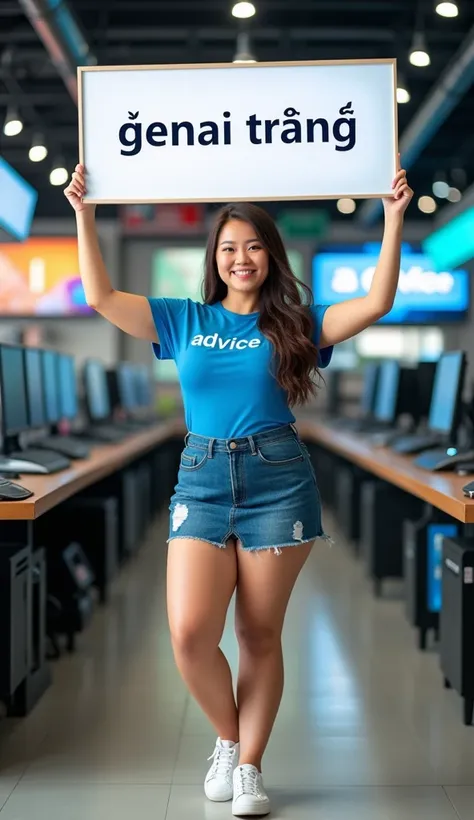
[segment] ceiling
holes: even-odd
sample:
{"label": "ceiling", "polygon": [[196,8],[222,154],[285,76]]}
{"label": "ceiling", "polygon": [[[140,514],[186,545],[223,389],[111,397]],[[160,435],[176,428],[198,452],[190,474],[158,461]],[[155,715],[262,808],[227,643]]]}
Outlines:
{"label": "ceiling", "polygon": [[[411,95],[411,102],[399,106],[399,132],[401,137],[409,124],[474,25],[474,0],[459,0],[460,16],[451,20],[435,14],[433,0],[255,0],[257,15],[244,23],[231,17],[232,0],[68,0],[68,5],[99,64],[137,64],[232,61],[235,51],[237,33],[244,25],[250,33],[252,48],[259,60],[292,60],[396,57]],[[0,129],[0,154],[39,190],[37,217],[69,215],[70,210],[60,188],[51,187],[49,180],[51,161],[56,153],[63,154],[70,171],[78,157],[77,108],[26,14],[20,0],[0,0],[0,100],[0,125],[4,120],[8,104],[19,104],[26,127],[19,136],[7,138]],[[474,124],[474,94],[471,89],[457,100],[453,110],[415,161],[408,175],[417,195],[430,194],[434,174],[459,168],[466,172],[461,187],[474,184],[474,153],[472,149]],[[426,68],[415,68],[407,61],[415,24],[423,26],[432,64]],[[50,153],[43,163],[30,163],[28,154],[33,132],[44,129]],[[334,202],[327,202],[332,218],[351,220],[356,217],[339,216]],[[409,215],[415,219],[427,219],[413,204]],[[110,216],[115,210],[103,208],[102,213]]]}

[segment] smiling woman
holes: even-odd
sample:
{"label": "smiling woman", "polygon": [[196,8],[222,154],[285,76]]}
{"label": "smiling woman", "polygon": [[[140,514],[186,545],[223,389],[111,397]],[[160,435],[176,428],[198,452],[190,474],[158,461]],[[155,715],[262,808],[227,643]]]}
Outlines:
{"label": "smiling woman", "polygon": [[[167,598],[172,643],[177,665],[189,688],[215,728],[218,738],[204,787],[207,798],[214,801],[233,800],[233,815],[267,815],[271,806],[263,786],[261,764],[284,689],[281,636],[289,596],[316,539],[325,539],[317,481],[310,457],[295,428],[292,407],[307,400],[316,389],[315,374],[330,362],[333,342],[349,338],[391,307],[398,279],[403,214],[412,196],[402,170],[393,181],[393,197],[384,202],[387,228],[369,294],[341,305],[313,305],[311,290],[295,276],[275,223],[263,209],[248,203],[227,205],[218,212],[206,246],[203,304],[192,299],[148,298],[114,291],[100,254],[91,207],[84,203],[85,181],[83,168],[79,167],[66,194],[77,211],[81,269],[87,297],[105,317],[134,335],[152,340],[157,359],[174,359],[179,372],[187,430],[175,490],[170,502]],[[230,669],[219,645],[230,601],[237,588],[236,625],[241,657],[236,704]]]}

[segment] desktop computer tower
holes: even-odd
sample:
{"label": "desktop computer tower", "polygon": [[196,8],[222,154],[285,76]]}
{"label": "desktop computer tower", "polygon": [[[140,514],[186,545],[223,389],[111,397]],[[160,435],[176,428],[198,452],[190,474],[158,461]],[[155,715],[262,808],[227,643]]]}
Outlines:
{"label": "desktop computer tower", "polygon": [[422,650],[426,649],[427,635],[430,630],[434,631],[435,637],[439,638],[439,621],[441,606],[441,579],[442,541],[446,535],[456,537],[459,531],[458,523],[427,504],[418,520],[405,520],[403,526],[404,571],[405,612],[410,624],[418,630],[418,648]]}
{"label": "desktop computer tower", "polygon": [[151,467],[148,461],[143,460],[137,468],[137,488],[138,496],[137,500],[138,510],[138,539],[140,543],[144,536],[150,520],[151,514]]}
{"label": "desktop computer tower", "polygon": [[28,676],[30,670],[31,656],[31,586],[30,565],[31,553],[29,548],[16,544],[1,544],[0,549],[0,697],[10,709],[16,691]]}
{"label": "desktop computer tower", "polygon": [[57,637],[66,634],[68,651],[74,651],[76,634],[82,632],[91,619],[93,608],[92,588],[95,581],[93,570],[80,544],[76,542],[71,542],[64,548],[48,548],[48,562],[47,566],[48,582],[48,633],[57,657],[60,653]]}
{"label": "desktop computer tower", "polygon": [[98,589],[101,603],[105,603],[108,598],[108,592],[110,583],[117,574],[119,565],[119,506],[117,497],[84,497],[80,496],[71,499],[60,506],[54,514],[56,528],[68,542],[74,538],[80,543],[88,560],[92,567],[95,578],[94,584]]}
{"label": "desktop computer tower", "polygon": [[320,447],[312,441],[305,441],[309,451],[312,464],[314,468],[317,479],[318,487],[323,503],[333,508],[335,503],[335,476],[339,462],[339,458],[334,454]]}
{"label": "desktop computer tower", "polygon": [[335,473],[335,512],[338,523],[345,537],[356,553],[359,551],[359,544],[361,536],[361,495],[363,486],[368,479],[367,474],[356,466],[342,461],[337,467]]}
{"label": "desktop computer tower", "polygon": [[440,618],[440,663],[446,687],[455,689],[463,699],[463,716],[465,725],[471,725],[473,720],[474,698],[474,540],[461,538],[444,538],[442,552],[442,606]]}
{"label": "desktop computer tower", "polygon": [[138,548],[139,534],[139,511],[137,471],[134,464],[114,474],[113,474],[83,491],[80,498],[107,498],[112,497],[116,499],[118,511],[118,551],[120,563],[127,559]]}
{"label": "desktop computer tower", "polygon": [[373,581],[374,593],[378,598],[382,590],[382,583],[385,578],[401,578],[403,573],[403,527],[405,519],[419,518],[423,505],[421,501],[384,482],[374,479],[363,482],[361,490],[361,506],[360,551],[365,564],[368,576]]}

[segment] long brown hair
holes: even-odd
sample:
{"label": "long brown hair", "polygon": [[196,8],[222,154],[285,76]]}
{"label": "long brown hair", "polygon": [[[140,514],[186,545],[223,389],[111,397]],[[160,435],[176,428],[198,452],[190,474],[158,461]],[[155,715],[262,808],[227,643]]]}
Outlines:
{"label": "long brown hair", "polygon": [[[269,253],[268,275],[260,291],[258,327],[263,334],[273,344],[273,361],[276,365],[276,378],[281,387],[286,391],[290,405],[304,404],[317,388],[313,378],[317,373],[318,350],[312,340],[314,321],[308,306],[314,303],[311,289],[297,278],[291,269],[284,245],[275,223],[268,213],[261,208],[249,203],[238,203],[225,206],[218,211],[207,242],[202,296],[205,304],[213,304],[224,300],[227,294],[227,286],[219,276],[216,259],[216,251],[220,233],[225,224],[233,218],[252,224],[259,240]],[[305,295],[306,302],[302,300],[301,290]]]}

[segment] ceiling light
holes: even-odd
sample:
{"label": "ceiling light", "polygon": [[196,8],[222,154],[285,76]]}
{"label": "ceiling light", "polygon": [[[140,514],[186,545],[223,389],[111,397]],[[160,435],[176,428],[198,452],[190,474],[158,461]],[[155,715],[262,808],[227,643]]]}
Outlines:
{"label": "ceiling light", "polygon": [[430,196],[421,196],[418,201],[418,206],[419,210],[426,214],[430,214],[435,212],[437,208],[437,205],[434,199]]}
{"label": "ceiling light", "polygon": [[438,180],[433,183],[432,189],[435,196],[440,199],[447,198],[450,190],[448,183],[442,180]]}
{"label": "ceiling light", "polygon": [[60,186],[66,183],[68,179],[68,174],[67,170],[64,166],[64,163],[62,159],[57,159],[52,168],[50,175],[50,184],[56,186]]}
{"label": "ceiling light", "polygon": [[233,63],[253,63],[257,62],[255,55],[251,52],[250,38],[247,32],[242,32],[238,34],[237,39],[236,53],[233,59]]}
{"label": "ceiling light", "polygon": [[458,188],[452,187],[450,187],[448,195],[447,197],[450,203],[455,203],[460,201],[462,197],[462,193],[461,192]]}
{"label": "ceiling light", "polygon": [[458,16],[459,12],[457,4],[454,2],[438,2],[436,5],[436,12],[441,16],[448,18],[453,18]]}
{"label": "ceiling light", "polygon": [[44,160],[48,154],[48,151],[45,145],[44,138],[39,134],[34,136],[31,147],[29,153],[29,159],[33,162],[39,162]]}
{"label": "ceiling light", "polygon": [[422,33],[416,33],[414,36],[413,43],[410,51],[409,60],[411,64],[417,67],[425,67],[430,65],[431,60],[426,48],[425,39]]}
{"label": "ceiling light", "polygon": [[338,211],[342,214],[351,214],[355,212],[356,208],[356,203],[353,199],[349,198],[342,198],[337,201],[337,207]]}
{"label": "ceiling light", "polygon": [[399,83],[397,89],[397,104],[405,104],[409,102],[411,97],[409,92],[404,86]]}
{"label": "ceiling light", "polygon": [[4,125],[4,134],[7,136],[15,136],[19,134],[23,129],[23,123],[19,116],[17,111],[13,108],[9,108],[6,117]]}
{"label": "ceiling light", "polygon": [[251,17],[255,15],[256,11],[255,6],[250,2],[239,2],[234,5],[232,11],[232,15],[237,18],[242,19],[246,19]]}

